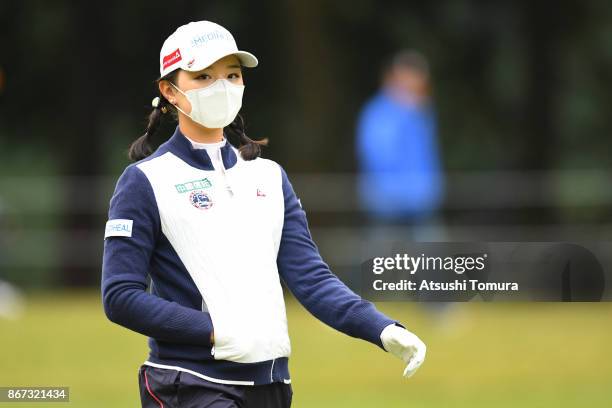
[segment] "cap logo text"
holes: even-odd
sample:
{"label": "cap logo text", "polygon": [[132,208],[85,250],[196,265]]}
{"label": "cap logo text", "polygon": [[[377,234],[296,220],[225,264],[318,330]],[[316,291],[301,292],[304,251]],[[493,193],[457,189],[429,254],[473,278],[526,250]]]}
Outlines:
{"label": "cap logo text", "polygon": [[163,58],[162,63],[163,69],[165,69],[174,64],[182,60],[182,55],[181,57],[180,49],[177,49],[171,53],[167,55]]}
{"label": "cap logo text", "polygon": [[193,47],[197,47],[205,45],[208,42],[212,40],[229,40],[229,38],[226,34],[221,31],[216,30],[211,32],[196,36],[192,38],[191,44]]}

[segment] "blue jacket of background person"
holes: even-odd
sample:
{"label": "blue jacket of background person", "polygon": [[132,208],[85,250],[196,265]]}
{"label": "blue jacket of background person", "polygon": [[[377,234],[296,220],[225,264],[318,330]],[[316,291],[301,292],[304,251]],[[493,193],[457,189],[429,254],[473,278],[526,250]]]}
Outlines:
{"label": "blue jacket of background person", "polygon": [[360,174],[358,185],[361,205],[374,219],[411,219],[416,220],[427,218],[439,208],[442,199],[443,185],[437,142],[435,118],[430,104],[402,103],[392,98],[386,91],[382,90],[371,99],[364,107],[358,122],[356,147]]}

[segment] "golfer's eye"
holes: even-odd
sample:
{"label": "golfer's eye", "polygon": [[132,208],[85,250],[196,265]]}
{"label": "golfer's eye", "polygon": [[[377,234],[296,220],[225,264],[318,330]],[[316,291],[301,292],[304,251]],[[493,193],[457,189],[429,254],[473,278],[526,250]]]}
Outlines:
{"label": "golfer's eye", "polygon": [[206,80],[211,79],[210,75],[206,74],[202,74],[195,78],[197,79],[199,79]]}
{"label": "golfer's eye", "polygon": [[230,73],[228,76],[229,79],[237,79],[241,77],[241,74],[239,73]]}

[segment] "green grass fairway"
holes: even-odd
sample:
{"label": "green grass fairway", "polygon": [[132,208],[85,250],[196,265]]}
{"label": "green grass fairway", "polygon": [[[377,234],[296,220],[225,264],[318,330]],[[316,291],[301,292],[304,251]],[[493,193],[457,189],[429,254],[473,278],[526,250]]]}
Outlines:
{"label": "green grass fairway", "polygon": [[[438,317],[411,303],[378,303],[382,311],[399,320],[421,337],[428,346],[428,358],[414,377],[407,380],[401,377],[403,363],[373,345],[341,334],[321,324],[292,299],[287,304],[293,350],[290,366],[293,379],[294,407],[338,408],[381,407],[522,407],[590,407],[612,407],[612,304],[458,304],[448,313]],[[59,407],[64,406],[94,408],[139,407],[137,369],[147,356],[146,338],[106,321],[97,292],[54,292],[29,295],[25,316],[17,321],[0,320],[0,386],[69,386],[72,391],[70,404],[26,403],[0,403],[0,407]]]}

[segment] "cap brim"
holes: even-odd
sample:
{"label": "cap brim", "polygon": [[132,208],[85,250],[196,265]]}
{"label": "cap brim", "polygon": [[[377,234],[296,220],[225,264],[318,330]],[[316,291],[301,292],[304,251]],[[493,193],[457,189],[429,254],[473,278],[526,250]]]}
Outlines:
{"label": "cap brim", "polygon": [[244,51],[239,51],[232,54],[235,55],[240,59],[241,65],[251,68],[256,67],[258,64],[258,59],[252,54],[248,52]]}
{"label": "cap brim", "polygon": [[229,55],[233,55],[237,56],[242,66],[251,68],[258,66],[258,61],[256,57],[252,54],[248,52],[244,51],[236,51],[234,52],[230,52],[226,54],[215,55],[212,59],[206,60],[200,59],[196,59],[196,61],[193,65],[189,66],[188,62],[186,61],[180,65],[180,68],[187,71],[194,72],[202,70],[209,67],[217,61]]}

